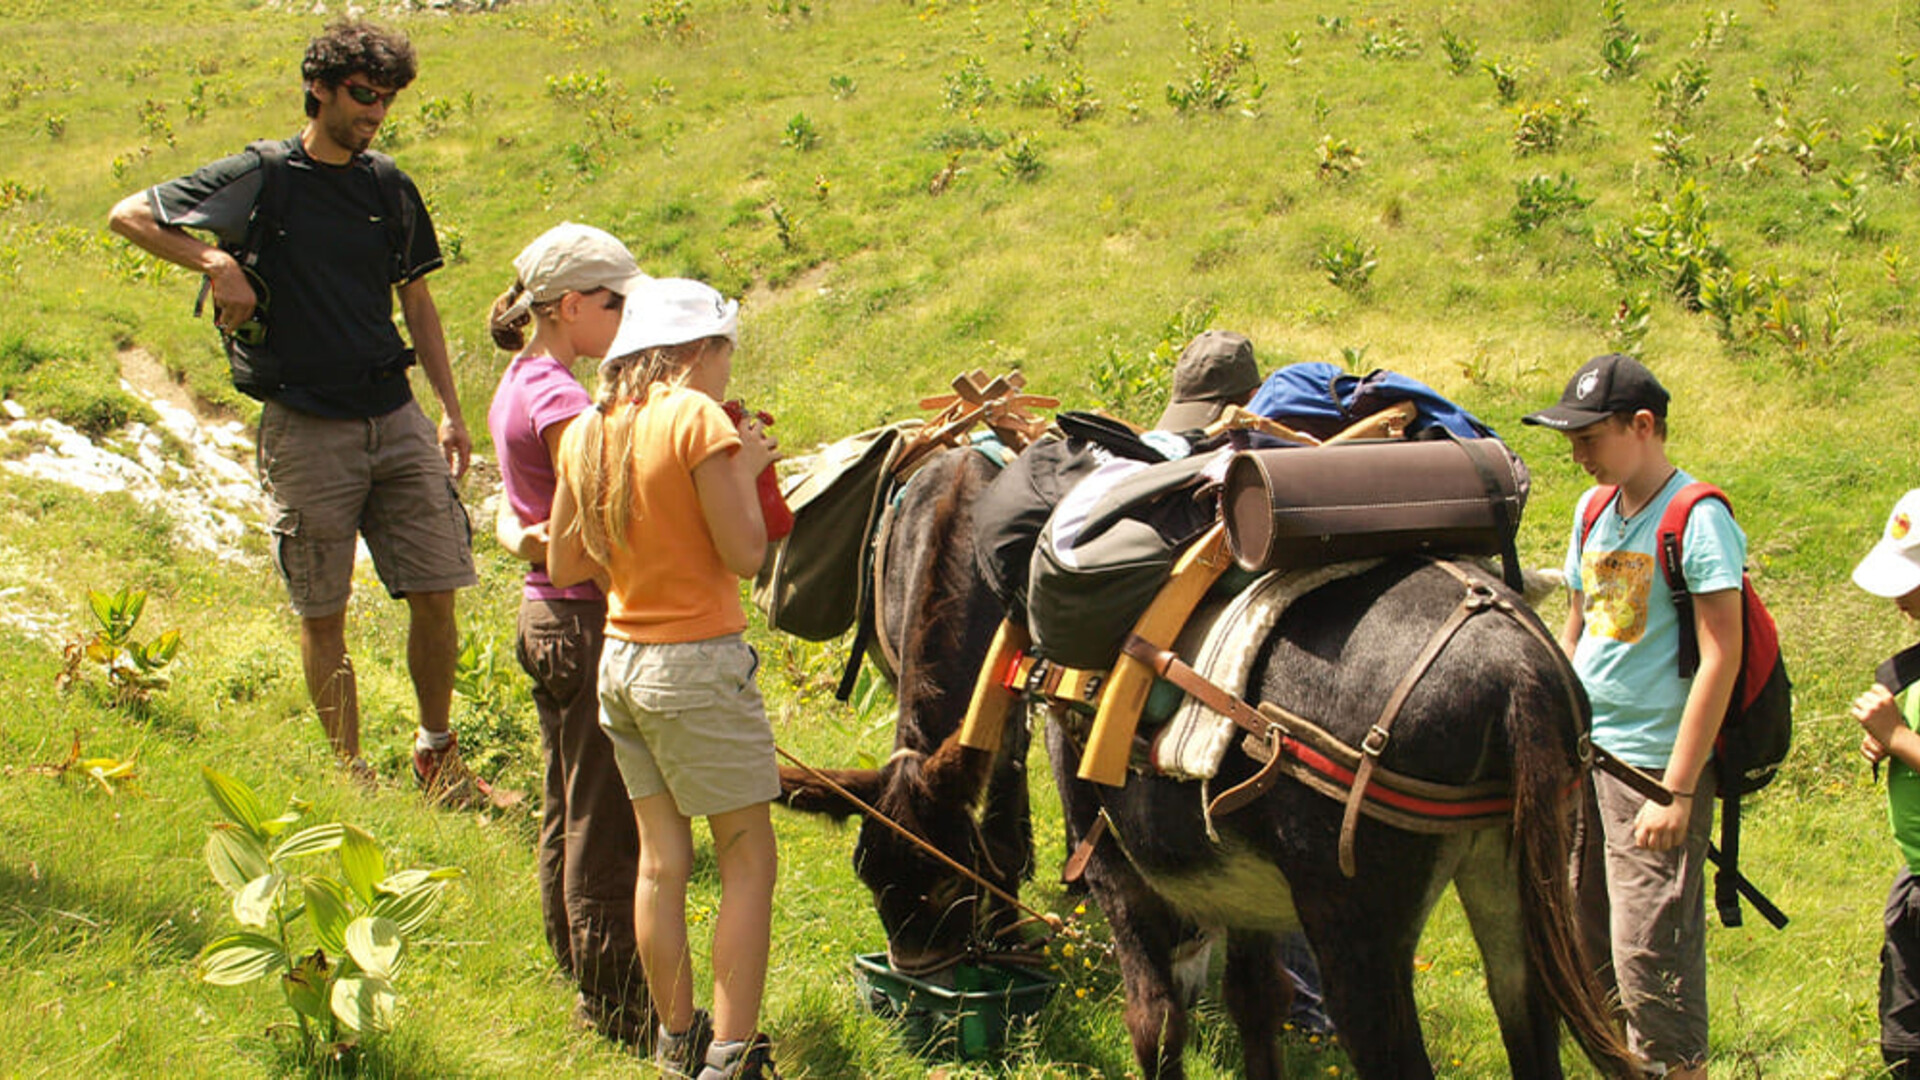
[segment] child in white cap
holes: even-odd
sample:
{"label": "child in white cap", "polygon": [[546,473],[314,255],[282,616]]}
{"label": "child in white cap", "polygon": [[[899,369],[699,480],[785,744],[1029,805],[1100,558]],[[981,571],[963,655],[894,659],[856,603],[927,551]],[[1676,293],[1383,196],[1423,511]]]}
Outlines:
{"label": "child in white cap", "polygon": [[604,357],[618,329],[624,298],[648,279],[620,240],[595,227],[567,222],[536,237],[514,260],[515,281],[494,303],[487,330],[500,348],[514,352],[492,400],[487,420],[502,479],[495,533],[506,548],[527,563],[517,623],[516,653],[531,679],[546,765],[537,871],[547,939],[558,965],[578,985],[578,1015],[604,1034],[627,1043],[643,1045],[653,1032],[653,1020],[635,941],[632,915],[638,856],[637,832],[609,743],[599,726],[595,678],[606,615],[605,593],[592,580],[561,588],[548,578],[545,568],[549,521],[556,482],[555,458],[563,433],[578,415],[592,408],[592,397],[571,370],[580,359]]}
{"label": "child in white cap", "polygon": [[[1903,707],[1895,696],[1899,689],[1877,682],[1855,699],[1850,712],[1864,730],[1862,753],[1872,762],[1888,761],[1889,818],[1905,862],[1890,890],[1885,909],[1880,988],[1881,1049],[1891,1077],[1899,1080],[1920,1077],[1920,875],[1920,731],[1920,687],[1905,690]],[[1906,493],[1894,506],[1880,540],[1852,573],[1856,584],[1873,595],[1890,599],[1909,620],[1920,620],[1920,488]]]}
{"label": "child in white cap", "polygon": [[[653,1062],[663,1075],[701,1080],[776,1080],[769,1041],[756,1030],[768,963],[776,848],[768,806],[780,789],[772,734],[755,681],[759,657],[745,641],[739,582],[759,571],[768,541],[754,478],[778,457],[777,444],[753,415],[734,423],[722,406],[735,352],[738,306],[705,284],[683,279],[655,279],[630,294],[602,373],[596,407],[568,430],[562,446],[548,567],[556,584],[607,574],[609,611],[599,675],[600,723],[609,736],[640,830],[640,872],[635,908],[636,936],[661,1026]],[[713,988],[710,1028],[694,1005],[684,904],[694,861],[691,817],[707,817],[723,889],[712,941]]]}

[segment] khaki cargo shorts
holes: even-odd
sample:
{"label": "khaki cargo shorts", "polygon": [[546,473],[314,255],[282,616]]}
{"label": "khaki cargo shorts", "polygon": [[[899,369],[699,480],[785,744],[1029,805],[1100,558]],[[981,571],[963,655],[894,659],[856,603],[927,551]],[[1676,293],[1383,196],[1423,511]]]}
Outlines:
{"label": "khaki cargo shorts", "polygon": [[477,582],[471,550],[471,526],[440,451],[435,428],[414,400],[388,414],[368,419],[330,419],[305,414],[270,401],[263,406],[257,448],[257,469],[267,497],[273,561],[287,586],[295,613],[307,618],[335,615],[348,605],[357,537],[364,537],[380,579],[392,596],[450,591]]}
{"label": "khaki cargo shorts", "polygon": [[599,670],[600,722],[614,746],[615,758],[631,800],[668,792],[684,817],[706,817],[773,800],[781,790],[772,733],[755,679],[760,658],[738,633],[700,642],[667,644],[642,644],[606,637]]}

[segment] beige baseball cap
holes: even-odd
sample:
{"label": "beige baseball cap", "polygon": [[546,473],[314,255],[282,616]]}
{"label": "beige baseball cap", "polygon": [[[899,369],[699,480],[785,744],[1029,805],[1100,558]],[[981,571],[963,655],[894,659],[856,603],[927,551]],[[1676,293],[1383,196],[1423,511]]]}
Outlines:
{"label": "beige baseball cap", "polygon": [[565,221],[542,234],[524,248],[513,261],[523,293],[504,315],[509,321],[524,313],[532,304],[551,302],[570,292],[589,292],[603,288],[622,296],[630,296],[651,278],[639,268],[631,253],[616,237],[596,227]]}

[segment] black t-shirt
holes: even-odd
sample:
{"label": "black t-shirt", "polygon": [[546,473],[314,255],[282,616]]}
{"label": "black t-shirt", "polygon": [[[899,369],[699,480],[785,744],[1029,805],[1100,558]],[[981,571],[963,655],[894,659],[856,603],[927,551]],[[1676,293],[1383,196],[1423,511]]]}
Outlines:
{"label": "black t-shirt", "polygon": [[[370,160],[359,154],[346,166],[332,166],[309,158],[297,137],[288,140],[284,236],[265,245],[258,270],[268,289],[267,346],[281,362],[287,384],[273,399],[299,411],[332,418],[362,418],[384,415],[412,398],[402,361],[406,347],[393,318],[393,289],[439,268],[443,259],[424,204],[413,182],[402,175],[403,195],[415,205],[411,245],[396,275],[384,205]],[[239,244],[262,185],[260,156],[245,151],[207,164],[189,175],[154,187],[148,193],[156,221],[164,225],[208,230],[226,244]]]}

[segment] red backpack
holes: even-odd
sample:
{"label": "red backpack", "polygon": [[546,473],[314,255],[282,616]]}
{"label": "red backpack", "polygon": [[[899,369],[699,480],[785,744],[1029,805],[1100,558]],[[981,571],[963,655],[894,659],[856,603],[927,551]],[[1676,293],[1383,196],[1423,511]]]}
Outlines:
{"label": "red backpack", "polygon": [[[1742,652],[1737,679],[1714,748],[1713,759],[1722,806],[1721,871],[1716,876],[1716,902],[1724,926],[1738,926],[1741,920],[1730,872],[1737,874],[1740,796],[1763,788],[1772,781],[1790,749],[1792,722],[1791,686],[1780,649],[1777,626],[1755,590],[1749,576],[1742,573]],[[1658,525],[1656,545],[1661,567],[1677,610],[1680,635],[1679,676],[1691,679],[1699,663],[1697,631],[1694,621],[1692,597],[1682,570],[1681,545],[1690,512],[1701,499],[1717,499],[1732,512],[1730,501],[1723,491],[1709,483],[1693,482],[1683,486],[1669,502]],[[1582,547],[1597,519],[1618,494],[1615,486],[1600,486],[1586,501],[1579,534]]]}

